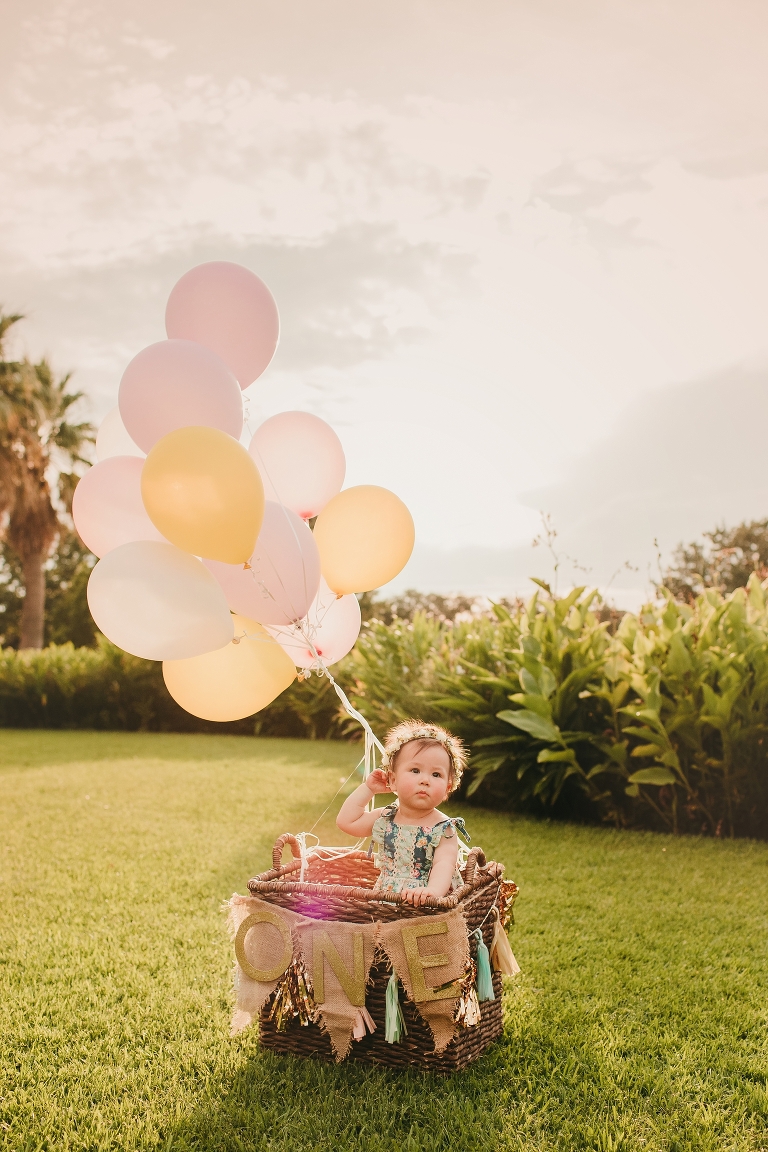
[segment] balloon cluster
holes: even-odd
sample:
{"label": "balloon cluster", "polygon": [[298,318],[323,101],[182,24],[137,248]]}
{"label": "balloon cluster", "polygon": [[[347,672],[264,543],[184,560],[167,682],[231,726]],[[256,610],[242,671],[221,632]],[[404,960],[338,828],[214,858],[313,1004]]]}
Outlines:
{"label": "balloon cluster", "polygon": [[297,669],[322,671],[351,651],[361,628],[360,608],[355,595],[390,581],[408,561],[414,542],[413,520],[403,502],[385,488],[363,485],[342,490],[346,465],[341,443],[331,426],[309,412],[280,412],[258,427],[247,449],[243,445],[243,390],[259,377],[274,355],[279,333],[277,306],[267,286],[249,270],[228,262],[211,262],[191,269],[173,287],[166,309],[167,339],[145,348],[129,363],[121,379],[117,408],[106,416],[97,435],[97,462],[76,486],[72,514],[81,539],[99,559],[88,581],[88,603],[97,627],[116,645],[135,656],[163,661],[164,680],[173,698],[190,713],[216,722],[243,718],[266,706],[295,679]]}

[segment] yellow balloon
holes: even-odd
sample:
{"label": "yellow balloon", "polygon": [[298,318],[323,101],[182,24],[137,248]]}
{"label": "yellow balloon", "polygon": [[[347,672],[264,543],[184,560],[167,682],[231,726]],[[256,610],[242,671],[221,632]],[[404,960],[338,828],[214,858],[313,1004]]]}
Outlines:
{"label": "yellow balloon", "polygon": [[171,696],[188,712],[203,719],[221,722],[242,719],[262,709],[287,688],[296,676],[296,669],[290,657],[258,622],[233,614],[235,638],[224,647],[197,657],[163,661],[163,677]]}
{"label": "yellow balloon", "polygon": [[333,497],[318,515],[314,528],[314,537],[320,553],[322,574],[330,588],[338,594],[367,591],[379,587],[395,577],[407,563],[413,549],[415,534],[413,519],[406,505],[390,491],[374,485],[361,485],[344,490]]}
{"label": "yellow balloon", "polygon": [[232,564],[246,562],[252,554],[264,514],[264,491],[258,468],[248,452],[231,436],[215,428],[188,426],[171,432],[157,442],[146,457],[141,474],[141,492],[145,508],[154,525],[166,539],[181,549],[195,555]]}

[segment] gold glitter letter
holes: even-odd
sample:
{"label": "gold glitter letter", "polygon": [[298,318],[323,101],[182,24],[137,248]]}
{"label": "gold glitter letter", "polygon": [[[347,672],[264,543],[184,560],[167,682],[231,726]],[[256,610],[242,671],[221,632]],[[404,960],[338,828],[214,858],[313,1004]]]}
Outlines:
{"label": "gold glitter letter", "polygon": [[[237,961],[244,974],[252,980],[263,983],[267,983],[277,979],[286,971],[293,958],[293,948],[289,926],[284,919],[274,912],[267,909],[259,909],[243,920],[238,929],[234,943],[234,948]],[[246,935],[250,929],[263,922],[274,925],[279,931],[284,945],[283,955],[279,963],[268,969],[258,969],[251,964],[246,956],[244,947]]]}
{"label": "gold glitter letter", "polygon": [[417,938],[448,934],[448,924],[444,921],[431,921],[426,923],[416,924],[402,924],[401,929],[404,949],[410,973],[413,991],[414,1002],[424,1002],[458,997],[461,991],[459,981],[436,989],[425,986],[424,969],[441,966],[450,963],[448,954],[420,955]]}
{"label": "gold glitter letter", "polygon": [[315,931],[313,935],[313,984],[314,998],[317,1003],[325,1003],[324,976],[324,958],[327,957],[330,966],[351,1004],[358,1007],[365,1006],[365,982],[364,939],[362,932],[353,933],[353,957],[354,973],[350,976],[338,951],[327,931]]}

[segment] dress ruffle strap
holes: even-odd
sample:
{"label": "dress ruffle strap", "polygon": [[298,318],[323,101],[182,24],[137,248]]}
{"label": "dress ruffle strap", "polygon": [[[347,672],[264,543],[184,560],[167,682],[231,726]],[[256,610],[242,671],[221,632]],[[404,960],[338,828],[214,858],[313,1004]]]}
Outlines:
{"label": "dress ruffle strap", "polygon": [[459,817],[451,818],[451,822],[454,826],[459,834],[465,839],[467,843],[471,843],[471,837],[466,828],[466,826],[463,818]]}

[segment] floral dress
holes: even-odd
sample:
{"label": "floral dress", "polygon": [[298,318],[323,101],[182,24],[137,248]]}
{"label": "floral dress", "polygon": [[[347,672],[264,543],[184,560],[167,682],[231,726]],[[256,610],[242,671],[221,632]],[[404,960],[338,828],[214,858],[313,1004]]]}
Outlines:
{"label": "floral dress", "polygon": [[[396,892],[428,886],[435,850],[443,837],[453,838],[459,830],[465,839],[470,840],[462,818],[447,818],[428,828],[421,826],[397,824],[395,819],[398,809],[397,803],[393,803],[383,809],[373,826],[371,836],[371,850],[378,848],[377,862],[381,872],[374,889]],[[451,883],[453,891],[464,884],[457,865]]]}

